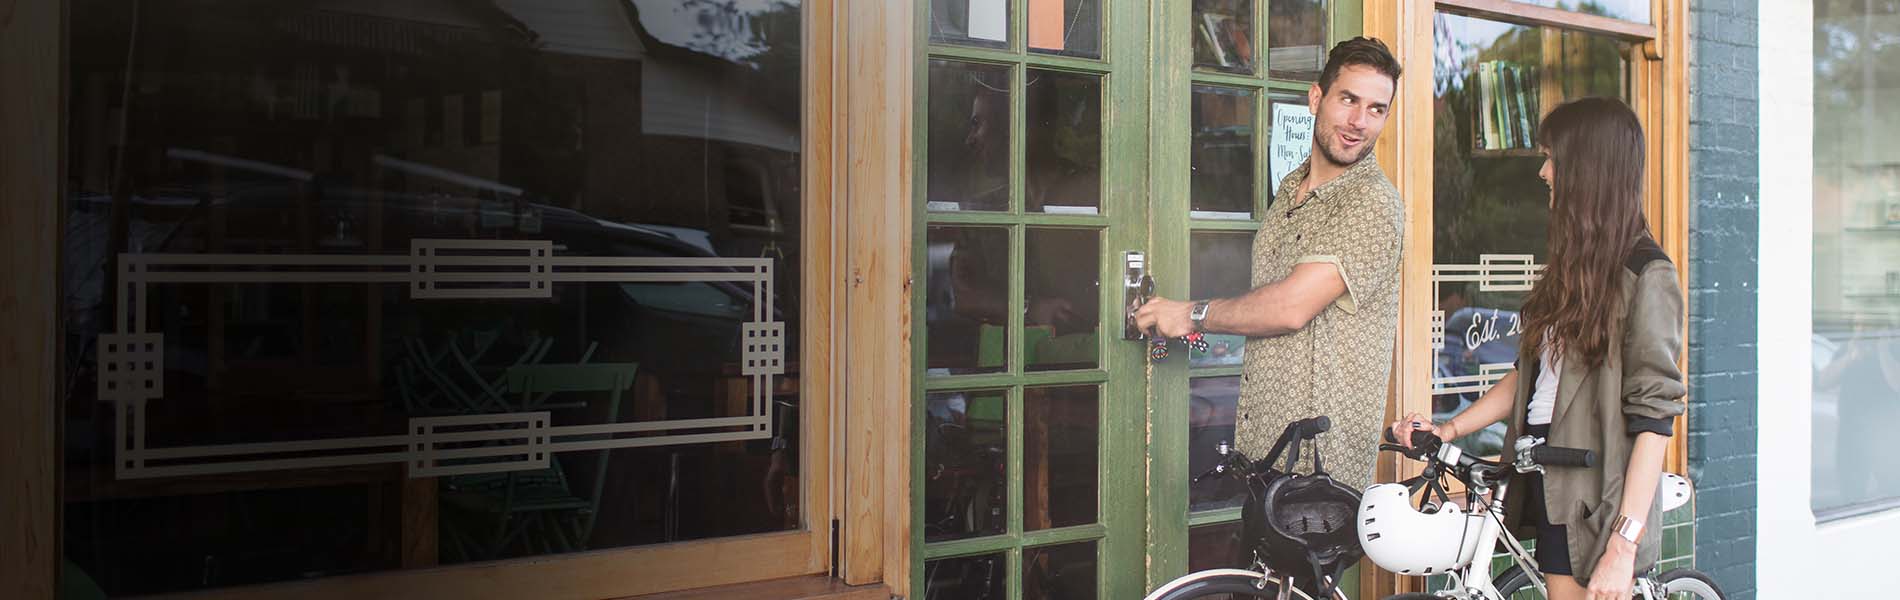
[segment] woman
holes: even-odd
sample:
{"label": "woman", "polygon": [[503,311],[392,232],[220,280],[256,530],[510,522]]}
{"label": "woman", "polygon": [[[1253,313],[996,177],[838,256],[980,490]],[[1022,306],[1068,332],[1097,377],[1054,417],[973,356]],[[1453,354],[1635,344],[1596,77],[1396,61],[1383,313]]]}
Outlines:
{"label": "woman", "polygon": [[1557,107],[1543,120],[1538,142],[1546,159],[1538,174],[1550,188],[1549,265],[1522,307],[1526,324],[1516,368],[1458,416],[1437,425],[1417,413],[1392,424],[1394,435],[1409,444],[1409,429],[1428,430],[1447,442],[1508,417],[1510,441],[1524,434],[1547,438],[1549,445],[1595,450],[1598,468],[1550,468],[1545,475],[1521,478],[1508,494],[1510,525],[1535,527],[1537,563],[1547,577],[1551,600],[1627,600],[1634,576],[1659,560],[1661,520],[1658,485],[1674,417],[1683,411],[1684,384],[1677,366],[1683,305],[1676,269],[1648,235],[1642,205],[1645,141],[1636,115],[1618,99],[1586,97]]}

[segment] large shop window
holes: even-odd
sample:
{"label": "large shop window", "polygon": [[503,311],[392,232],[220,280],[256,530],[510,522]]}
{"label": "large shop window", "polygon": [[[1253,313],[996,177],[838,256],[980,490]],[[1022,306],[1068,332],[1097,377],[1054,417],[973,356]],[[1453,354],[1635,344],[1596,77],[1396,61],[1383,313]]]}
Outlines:
{"label": "large shop window", "polygon": [[[1538,120],[1563,101],[1586,96],[1630,97],[1630,43],[1592,34],[1503,23],[1447,13],[1436,14],[1434,51],[1433,246],[1432,284],[1435,302],[1429,325],[1435,356],[1431,385],[1433,417],[1441,421],[1461,412],[1516,365],[1522,326],[1518,310],[1546,262],[1550,190],[1536,175],[1543,161],[1536,144]],[[1506,426],[1501,422],[1461,438],[1456,443],[1482,456],[1501,453]]]}
{"label": "large shop window", "polygon": [[800,2],[497,0],[478,2],[79,0],[71,4],[69,174],[63,237],[64,550],[69,570],[115,596],[181,591],[802,529],[800,407]]}
{"label": "large shop window", "polygon": [[1813,508],[1822,519],[1839,518],[1900,505],[1900,465],[1881,444],[1892,435],[1881,427],[1900,418],[1900,134],[1900,120],[1891,103],[1900,99],[1900,50],[1891,38],[1900,27],[1900,11],[1891,3],[1832,0],[1815,0],[1813,268]]}

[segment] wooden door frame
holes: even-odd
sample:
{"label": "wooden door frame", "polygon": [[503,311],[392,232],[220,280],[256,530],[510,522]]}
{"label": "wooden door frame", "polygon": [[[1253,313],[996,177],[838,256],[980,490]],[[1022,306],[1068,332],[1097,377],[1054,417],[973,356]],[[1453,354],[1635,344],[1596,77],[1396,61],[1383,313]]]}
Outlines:
{"label": "wooden door frame", "polygon": [[[188,597],[316,598],[406,593],[487,598],[530,587],[549,597],[592,598],[661,592],[830,572],[853,584],[882,584],[888,594],[903,594],[909,573],[908,464],[885,449],[909,446],[907,431],[881,425],[903,417],[908,406],[908,206],[886,201],[910,190],[907,132],[910,106],[909,7],[877,0],[806,0],[802,139],[806,274],[804,365],[801,393],[808,404],[801,424],[806,456],[801,483],[807,527],[799,531],[411,571],[396,571],[196,592]],[[60,555],[59,429],[54,391],[58,373],[58,258],[65,161],[67,2],[60,0],[0,0],[0,90],[0,178],[0,227],[12,272],[0,281],[0,384],[0,411],[8,434],[0,437],[0,483],[20,492],[0,496],[0,580],[0,597],[40,600],[56,597]]]}
{"label": "wooden door frame", "polygon": [[61,511],[57,495],[58,420],[54,404],[59,348],[56,332],[58,301],[59,199],[64,198],[64,113],[65,48],[61,33],[66,19],[64,2],[57,0],[0,0],[0,90],[0,160],[0,243],[9,272],[0,281],[0,357],[0,418],[7,432],[0,436],[0,485],[9,491],[0,495],[0,557],[0,597],[28,599],[52,598],[56,594],[60,548],[57,524]]}

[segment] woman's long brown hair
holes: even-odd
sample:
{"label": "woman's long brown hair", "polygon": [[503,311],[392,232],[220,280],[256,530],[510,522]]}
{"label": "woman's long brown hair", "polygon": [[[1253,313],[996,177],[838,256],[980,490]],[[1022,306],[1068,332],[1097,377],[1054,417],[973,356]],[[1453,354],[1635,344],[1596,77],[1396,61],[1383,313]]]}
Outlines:
{"label": "woman's long brown hair", "polygon": [[1551,216],[1548,235],[1549,265],[1530,293],[1522,311],[1526,319],[1525,349],[1535,351],[1549,338],[1555,352],[1587,369],[1600,365],[1606,355],[1616,312],[1622,310],[1618,284],[1622,269],[1637,241],[1648,234],[1641,203],[1646,145],[1639,120],[1624,103],[1614,98],[1588,97],[1561,104],[1543,119],[1537,140],[1553,160]]}

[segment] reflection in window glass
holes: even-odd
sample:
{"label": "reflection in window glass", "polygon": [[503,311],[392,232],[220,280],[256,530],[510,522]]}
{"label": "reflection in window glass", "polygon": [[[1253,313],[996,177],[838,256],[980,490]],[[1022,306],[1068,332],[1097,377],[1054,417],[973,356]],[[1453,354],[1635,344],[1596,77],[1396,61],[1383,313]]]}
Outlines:
{"label": "reflection in window glass", "polygon": [[[1433,249],[1435,301],[1434,322],[1443,327],[1443,340],[1436,345],[1433,380],[1433,416],[1443,421],[1463,410],[1514,366],[1521,332],[1518,311],[1547,253],[1548,189],[1536,174],[1544,159],[1533,149],[1537,119],[1564,100],[1589,95],[1627,97],[1626,43],[1599,36],[1509,24],[1442,13],[1435,20],[1434,86],[1435,102]],[[1456,441],[1479,455],[1499,454],[1503,446],[1504,424],[1498,423]]]}
{"label": "reflection in window glass", "polygon": [[925,287],[925,341],[926,365],[930,375],[943,375],[1004,371],[1008,367],[1009,233],[1004,228],[935,226],[928,229],[926,238],[928,263]]}
{"label": "reflection in window glass", "polygon": [[1900,498],[1900,461],[1891,460],[1880,443],[1892,435],[1882,425],[1900,418],[1900,134],[1900,120],[1894,114],[1900,47],[1883,40],[1900,14],[1892,4],[1822,0],[1815,2],[1813,284],[1813,509],[1824,518],[1840,518]]}
{"label": "reflection in window glass", "polygon": [[1010,187],[1010,67],[932,59],[930,63],[928,100],[927,209],[934,211],[999,211],[1008,209]]}
{"label": "reflection in window glass", "polygon": [[1255,149],[1256,96],[1249,90],[1196,84],[1192,90],[1191,106],[1190,193],[1193,216],[1198,218],[1251,219],[1254,202],[1256,158]]}
{"label": "reflection in window glass", "polygon": [[1009,578],[1007,561],[1002,553],[932,560],[924,563],[924,600],[1001,599],[1005,597],[1005,587]]}
{"label": "reflection in window glass", "polygon": [[1099,59],[1101,55],[1101,0],[1029,0],[1027,22],[1029,47],[1034,52]]}
{"label": "reflection in window glass", "polygon": [[1094,523],[1097,518],[1099,467],[1099,390],[1091,385],[1053,388],[1025,388],[1023,413],[1024,531],[1031,531]]}
{"label": "reflection in window glass", "polygon": [[1241,549],[1240,538],[1242,527],[1240,520],[1226,522],[1194,527],[1189,530],[1188,568],[1190,572],[1212,569],[1227,568],[1246,568],[1251,562]]}
{"label": "reflection in window glass", "polygon": [[925,503],[923,519],[926,541],[934,542],[998,534],[1004,531],[1006,514],[1006,396],[1000,391],[942,392],[927,395],[925,413]]}
{"label": "reflection in window glass", "polygon": [[[497,0],[482,3],[288,2],[148,0],[142,4],[83,0],[71,3],[70,181],[62,243],[67,389],[63,547],[74,568],[113,596],[142,595],[790,530],[804,525],[799,488],[800,117],[801,23],[799,2],[697,3],[670,1]],[[141,432],[144,448],[116,440],[121,424]],[[164,282],[120,273],[175,270]],[[602,281],[559,279],[559,273],[597,274]],[[411,458],[412,445],[440,452]]]}
{"label": "reflection in window glass", "polygon": [[[1206,472],[1220,462],[1218,446],[1223,443],[1234,444],[1238,398],[1242,381],[1239,376],[1195,378],[1191,380],[1188,413],[1188,456],[1190,477]],[[1190,511],[1200,511],[1237,507],[1246,497],[1246,486],[1240,481],[1226,477],[1211,477],[1198,482],[1189,482]]]}
{"label": "reflection in window glass", "polygon": [[1588,14],[1603,16],[1640,23],[1650,23],[1652,14],[1652,0],[1517,0],[1536,5],[1556,8]]}
{"label": "reflection in window glass", "polygon": [[930,5],[931,12],[929,21],[931,42],[997,48],[1007,47],[1011,4],[1008,0],[931,0]]}
{"label": "reflection in window glass", "polygon": [[1302,81],[1317,81],[1326,59],[1329,16],[1329,2],[1325,0],[1270,0],[1269,5],[1268,38],[1269,46],[1269,73],[1272,78]]}
{"label": "reflection in window glass", "polygon": [[1023,582],[1022,597],[1026,600],[1091,600],[1097,597],[1097,553],[1095,540],[1057,545],[1027,548],[1023,550]]}
{"label": "reflection in window glass", "polygon": [[1026,231],[1025,300],[1025,329],[1022,336],[1024,359],[1030,371],[1094,368],[1098,363],[1099,332],[1101,327],[1099,278],[1100,234],[1097,230],[1031,228]]}
{"label": "reflection in window glass", "polygon": [[1029,68],[1026,83],[1026,210],[1033,212],[1100,214],[1102,141],[1101,76]]}
{"label": "reflection in window glass", "polygon": [[1254,74],[1256,66],[1254,24],[1256,5],[1255,0],[1194,0],[1190,26],[1192,30],[1194,67],[1236,74]]}
{"label": "reflection in window glass", "polygon": [[[1190,296],[1196,300],[1239,297],[1251,290],[1251,254],[1253,233],[1203,232],[1191,234],[1190,271]],[[1209,346],[1207,351],[1191,350],[1190,365],[1196,367],[1237,366],[1241,364],[1246,342],[1245,336],[1222,334],[1209,334],[1204,337]]]}

